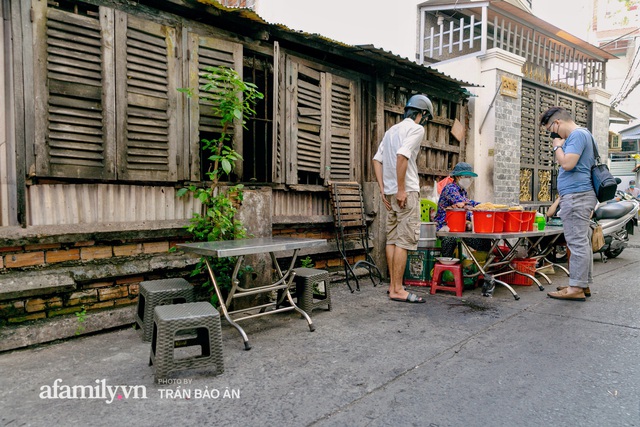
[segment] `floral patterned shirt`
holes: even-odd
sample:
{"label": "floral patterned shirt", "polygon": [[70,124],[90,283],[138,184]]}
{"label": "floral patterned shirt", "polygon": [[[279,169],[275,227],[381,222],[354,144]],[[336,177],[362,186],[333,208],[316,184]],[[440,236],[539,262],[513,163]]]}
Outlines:
{"label": "floral patterned shirt", "polygon": [[[435,217],[436,227],[439,231],[446,223],[446,208],[454,205],[460,202],[464,202],[472,206],[476,206],[480,203],[469,199],[467,192],[455,182],[445,185],[442,191],[438,203],[438,209]],[[470,211],[467,214],[467,219],[470,219]]]}

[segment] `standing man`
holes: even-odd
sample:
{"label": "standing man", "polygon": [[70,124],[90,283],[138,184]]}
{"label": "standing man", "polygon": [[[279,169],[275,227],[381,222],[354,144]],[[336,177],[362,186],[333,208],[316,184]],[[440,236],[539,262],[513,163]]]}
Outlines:
{"label": "standing man", "polygon": [[433,117],[433,105],[427,96],[418,94],[411,97],[405,107],[404,120],[390,128],[386,133],[373,159],[373,165],[379,187],[387,212],[386,230],[387,238],[385,251],[390,274],[389,296],[391,300],[413,303],[425,303],[424,299],[403,289],[403,278],[408,250],[416,250],[420,232],[420,214],[419,179],[416,161],[425,132],[424,127],[429,119]]}
{"label": "standing man", "polygon": [[560,167],[557,182],[557,187],[560,198],[560,216],[563,222],[564,234],[571,256],[569,267],[570,271],[569,287],[559,287],[557,292],[547,293],[551,298],[575,301],[585,301],[587,296],[591,296],[589,286],[592,282],[593,256],[590,238],[590,218],[597,201],[591,178],[591,168],[595,165],[594,141],[590,132],[576,124],[568,111],[555,105],[541,115],[540,122],[551,134],[554,157]]}

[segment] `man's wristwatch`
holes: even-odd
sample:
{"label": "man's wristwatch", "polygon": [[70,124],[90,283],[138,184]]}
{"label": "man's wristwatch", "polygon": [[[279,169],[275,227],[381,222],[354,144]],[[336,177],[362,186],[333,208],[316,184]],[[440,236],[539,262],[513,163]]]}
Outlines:
{"label": "man's wristwatch", "polygon": [[562,146],[555,146],[553,149],[554,154],[558,149],[562,148]]}

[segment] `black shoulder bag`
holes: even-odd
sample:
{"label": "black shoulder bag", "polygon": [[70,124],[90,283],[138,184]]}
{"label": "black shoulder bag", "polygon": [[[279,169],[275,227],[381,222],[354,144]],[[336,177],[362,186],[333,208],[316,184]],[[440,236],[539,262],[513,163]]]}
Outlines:
{"label": "black shoulder bag", "polygon": [[615,197],[615,193],[617,189],[617,182],[610,172],[606,164],[602,164],[600,161],[600,157],[593,137],[591,135],[596,163],[591,170],[591,175],[592,181],[598,202],[604,202],[612,199]]}

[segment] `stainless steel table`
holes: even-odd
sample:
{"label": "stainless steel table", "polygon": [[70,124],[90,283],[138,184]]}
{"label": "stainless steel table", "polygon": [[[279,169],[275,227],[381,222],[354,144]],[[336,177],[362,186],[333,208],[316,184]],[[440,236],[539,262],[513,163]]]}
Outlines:
{"label": "stainless steel table", "polygon": [[[496,278],[512,273],[525,276],[533,280],[541,291],[545,290],[541,283],[534,275],[518,271],[512,267],[511,263],[518,253],[520,248],[526,248],[527,258],[532,258],[538,260],[543,259],[543,264],[534,272],[544,278],[547,283],[551,285],[551,279],[540,270],[551,265],[562,270],[569,276],[568,270],[564,267],[550,262],[545,258],[551,251],[556,241],[563,233],[563,227],[546,226],[545,230],[540,231],[488,233],[456,232],[441,231],[437,232],[437,237],[451,237],[458,238],[469,257],[478,268],[478,272],[471,277],[483,274],[484,280],[482,291],[484,296],[491,296],[495,288],[495,284],[499,284],[507,288],[518,301],[520,297],[514,289],[507,283]],[[493,240],[486,262],[481,263],[476,259],[470,247],[464,242],[464,238],[480,238]],[[505,253],[501,248],[506,246],[508,249]],[[545,241],[545,236],[550,238]]]}
{"label": "stainless steel table", "polygon": [[[278,237],[270,237],[227,241],[181,244],[177,245],[178,249],[203,256],[222,311],[226,320],[238,330],[244,341],[245,351],[251,348],[246,332],[236,323],[242,320],[275,313],[294,310],[298,312],[307,320],[311,332],[315,327],[309,315],[298,307],[293,300],[289,290],[295,275],[293,270],[299,250],[322,245],[326,243],[326,239],[317,239]],[[242,288],[237,277],[245,257],[245,255],[269,253],[278,278],[275,282],[266,285],[253,288]],[[210,258],[222,258],[225,257],[237,257],[231,280],[231,289],[225,300],[223,296],[210,263]],[[279,291],[276,301],[244,309],[229,311],[230,304],[235,299],[251,295],[269,293],[273,291]],[[292,259],[287,270],[283,273],[274,254],[282,251],[293,251]],[[232,319],[231,314],[245,313],[259,309],[259,312]],[[290,305],[285,307],[280,307],[286,297]],[[266,310],[272,306],[273,310]]]}

